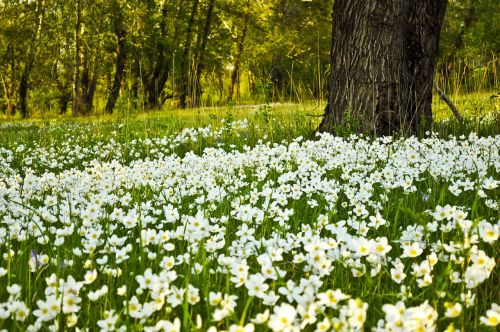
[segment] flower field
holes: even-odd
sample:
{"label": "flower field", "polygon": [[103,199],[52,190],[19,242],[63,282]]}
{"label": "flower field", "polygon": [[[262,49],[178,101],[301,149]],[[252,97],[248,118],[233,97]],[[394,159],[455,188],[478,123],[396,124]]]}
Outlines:
{"label": "flower field", "polygon": [[218,331],[375,331],[494,330],[500,322],[499,250],[500,136],[479,137],[474,134],[444,139],[432,134],[422,138],[370,138],[354,135],[343,138],[326,134],[275,142],[265,138],[249,142],[259,129],[244,121],[227,121],[220,126],[186,129],[171,135],[120,140],[120,126],[88,143],[89,128],[66,125],[58,140],[25,144],[16,139],[0,146],[0,330],[11,331],[177,331],[181,330]]}

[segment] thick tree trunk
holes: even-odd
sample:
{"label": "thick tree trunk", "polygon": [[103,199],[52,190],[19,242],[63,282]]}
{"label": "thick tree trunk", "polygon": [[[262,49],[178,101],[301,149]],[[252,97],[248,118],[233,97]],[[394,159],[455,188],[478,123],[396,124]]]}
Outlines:
{"label": "thick tree trunk", "polygon": [[187,97],[189,94],[190,85],[189,84],[189,71],[190,73],[189,66],[189,54],[191,46],[191,40],[192,30],[194,25],[194,21],[196,16],[199,2],[199,0],[194,0],[192,9],[188,23],[186,34],[186,41],[184,46],[183,53],[181,59],[180,69],[181,73],[180,88],[180,107],[184,109],[187,105]]}
{"label": "thick tree trunk", "polygon": [[126,55],[125,42],[126,30],[123,23],[123,13],[121,8],[116,0],[113,2],[114,22],[114,29],[116,40],[116,54],[115,71],[113,83],[111,90],[108,97],[107,103],[105,107],[105,112],[110,114],[112,113],[119,95],[125,67]]}
{"label": "thick tree trunk", "polygon": [[237,96],[239,93],[239,84],[240,65],[243,52],[244,48],[244,44],[246,37],[249,20],[250,10],[250,0],[246,0],[245,6],[245,13],[242,31],[241,35],[237,43],[237,47],[232,71],[231,78],[228,90],[228,100],[232,101],[234,96],[235,88],[236,86]]}
{"label": "thick tree trunk", "polygon": [[434,74],[436,65],[439,37],[447,2],[446,0],[422,0],[417,2],[401,0],[388,1],[384,0],[373,0],[362,2],[351,0],[335,0],[333,7],[333,17],[331,67],[328,102],[323,120],[318,128],[321,132],[335,132],[335,126],[347,125],[354,129],[377,135],[389,135],[394,133],[415,134],[422,128],[429,128],[432,121],[431,103]]}

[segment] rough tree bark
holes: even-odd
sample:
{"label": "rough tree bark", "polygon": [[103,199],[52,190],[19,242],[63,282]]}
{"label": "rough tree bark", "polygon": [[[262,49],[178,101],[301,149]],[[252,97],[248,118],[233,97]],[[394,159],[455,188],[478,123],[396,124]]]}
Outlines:
{"label": "rough tree bark", "polygon": [[335,0],[333,6],[333,15],[331,67],[328,101],[323,120],[318,128],[321,132],[335,132],[335,126],[344,125],[353,120],[359,121],[359,130],[376,135],[389,135],[394,133],[415,134],[422,128],[427,128],[431,125],[432,117],[431,107],[433,82],[437,59],[439,36],[447,3],[447,0],[425,0],[417,1],[395,0],[371,0],[362,2],[353,0]]}
{"label": "rough tree bark", "polygon": [[113,83],[105,108],[106,113],[110,114],[112,113],[119,95],[125,67],[126,56],[125,41],[125,37],[127,32],[124,26],[124,22],[123,12],[117,0],[114,0],[112,5],[114,17],[113,18],[113,27],[116,39],[116,50],[115,71]]}

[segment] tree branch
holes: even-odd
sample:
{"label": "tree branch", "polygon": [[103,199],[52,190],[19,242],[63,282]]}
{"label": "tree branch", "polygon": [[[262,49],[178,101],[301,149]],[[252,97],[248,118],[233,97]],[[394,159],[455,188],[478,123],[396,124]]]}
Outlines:
{"label": "tree branch", "polygon": [[442,100],[448,105],[456,119],[461,123],[463,123],[463,118],[456,107],[453,103],[444,93],[437,84],[433,84],[436,89],[441,100]]}

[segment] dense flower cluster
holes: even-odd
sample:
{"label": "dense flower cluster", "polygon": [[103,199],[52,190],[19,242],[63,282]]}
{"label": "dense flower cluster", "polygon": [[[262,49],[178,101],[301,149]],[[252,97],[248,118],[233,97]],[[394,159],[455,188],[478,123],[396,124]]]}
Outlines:
{"label": "dense flower cluster", "polygon": [[[24,157],[12,163],[23,150],[19,145],[14,151],[4,148],[0,152],[0,329],[55,330],[66,328],[109,331],[119,330],[174,331],[191,328],[205,330],[254,331],[258,324],[273,331],[325,330],[362,330],[368,324],[376,331],[434,331],[441,316],[452,327],[461,323],[456,319],[484,301],[479,324],[496,327],[500,321],[497,299],[477,299],[478,289],[486,286],[498,291],[490,276],[496,273],[500,222],[498,196],[500,165],[500,136],[484,138],[474,136],[447,139],[366,139],[356,136],[345,139],[325,134],[307,142],[300,137],[287,144],[262,143],[236,151],[213,147],[181,157],[172,152],[172,145],[205,137],[221,137],[221,131],[189,130],[170,138],[138,140],[134,143],[155,150],[155,158],[139,158],[127,163],[98,157],[119,149],[116,142],[85,148],[68,145],[60,151],[31,149]],[[42,173],[30,170],[29,164],[49,165],[53,161],[59,166]],[[72,158],[90,160],[80,168],[70,167]]]}
{"label": "dense flower cluster", "polygon": [[41,141],[27,142],[15,142],[12,146],[0,147],[0,173],[7,173],[10,168],[16,168],[20,170],[29,169],[36,174],[41,174],[48,171],[57,172],[71,168],[83,169],[96,162],[107,162],[114,160],[126,165],[129,160],[152,158],[157,159],[176,152],[178,148],[184,145],[194,144],[200,141],[210,141],[212,146],[221,147],[225,145],[223,139],[229,133],[240,137],[240,132],[248,127],[248,121],[244,119],[237,121],[223,121],[220,129],[209,126],[197,128],[186,128],[176,135],[138,139],[134,138],[120,142],[118,133],[123,129],[123,125],[108,125],[112,130],[109,135],[95,134],[92,126],[70,126],[66,127],[54,126],[38,129],[43,132],[43,136],[51,137],[55,133],[60,133],[65,128],[62,138],[52,142]]}

